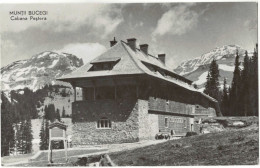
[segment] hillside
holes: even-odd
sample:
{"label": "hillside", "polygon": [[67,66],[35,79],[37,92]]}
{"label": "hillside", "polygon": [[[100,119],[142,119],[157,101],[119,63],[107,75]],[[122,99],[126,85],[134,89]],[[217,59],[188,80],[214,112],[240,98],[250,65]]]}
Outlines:
{"label": "hillside", "polygon": [[237,129],[229,130],[217,133],[213,133],[198,135],[190,137],[186,137],[181,139],[175,140],[171,140],[164,143],[159,144],[141,148],[122,152],[118,152],[110,154],[110,157],[115,164],[119,166],[170,166],[213,165],[253,165],[258,164],[259,154],[259,140],[258,125],[254,125],[243,129]]}
{"label": "hillside", "polygon": [[[83,60],[73,55],[66,53],[59,54],[51,51],[47,51],[35,55],[28,59],[14,62],[6,66],[1,68],[1,90],[5,93],[6,97],[10,99],[10,91],[16,92],[20,94],[24,94],[24,88],[28,88],[36,93],[38,97],[42,96],[43,101],[41,101],[40,106],[36,108],[39,112],[39,116],[41,117],[44,106],[50,104],[54,104],[55,106],[61,113],[64,107],[66,114],[71,115],[71,105],[70,103],[73,98],[73,91],[71,88],[70,84],[56,80],[56,78],[69,73],[74,70],[83,65]],[[46,85],[50,85],[55,86],[55,91],[48,91],[48,94],[37,94],[36,91],[40,92]],[[65,96],[61,96],[62,92],[65,92]],[[76,94],[80,96],[80,91]]]}
{"label": "hillside", "polygon": [[[63,163],[63,166],[86,166],[96,164],[110,167],[112,162],[116,166],[189,166],[193,165],[197,166],[208,165],[254,165],[258,164],[259,154],[259,131],[258,117],[222,117],[221,120],[240,120],[246,123],[247,126],[242,128],[238,127],[228,127],[222,132],[204,134],[187,137],[175,140],[158,140],[151,145],[139,146],[142,142],[137,142],[135,147],[131,148],[130,145],[135,143],[115,144],[110,147],[107,146],[108,151],[93,151],[96,152],[92,154],[88,153],[94,148],[85,148],[70,150],[71,154],[69,157],[69,162],[64,164],[64,160],[64,154],[62,155],[57,152],[55,162]],[[17,164],[16,166],[48,166],[47,156],[45,153],[45,160],[37,161],[21,164]],[[110,159],[102,159],[101,155],[108,154]],[[6,158],[6,163],[9,158]],[[79,152],[81,156],[78,156]],[[81,153],[83,150],[84,154]]]}
{"label": "hillside", "polygon": [[[240,56],[240,62],[243,62],[245,51],[246,50],[240,47],[241,46],[233,45],[225,45],[227,46],[218,47],[206,53],[199,57],[186,61],[185,61],[178,66],[174,71],[179,74],[195,82],[192,82],[197,85],[199,89],[203,91],[206,80],[207,73],[209,69],[209,66],[213,59],[217,60],[218,66],[219,64],[220,75],[219,79],[222,86],[224,78],[227,78],[227,84],[230,85],[232,81],[234,68],[234,63],[237,49]],[[249,56],[251,56],[254,54],[251,52],[249,52]],[[241,68],[243,68],[242,66],[241,64]]]}

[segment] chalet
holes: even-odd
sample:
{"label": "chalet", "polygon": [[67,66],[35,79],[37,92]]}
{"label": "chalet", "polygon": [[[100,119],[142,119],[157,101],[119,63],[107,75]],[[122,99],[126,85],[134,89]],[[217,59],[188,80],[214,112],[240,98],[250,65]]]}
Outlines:
{"label": "chalet", "polygon": [[183,135],[187,132],[192,131],[196,131],[196,120],[202,117],[215,116],[220,113],[218,102],[214,99],[194,88],[191,81],[175,73],[165,65],[166,57],[164,53],[157,56],[149,55],[148,44],[143,44],[137,47],[135,38],[130,38],[127,42],[114,40],[110,42],[111,48],[90,62],[57,80],[68,82],[73,86],[75,92],[76,87],[82,88],[82,99],[76,101],[76,93],[72,105],[72,112],[73,132],[72,141],[73,145],[100,144],[111,143],[134,142],[146,139],[154,139],[156,134],[160,131],[179,135]]}

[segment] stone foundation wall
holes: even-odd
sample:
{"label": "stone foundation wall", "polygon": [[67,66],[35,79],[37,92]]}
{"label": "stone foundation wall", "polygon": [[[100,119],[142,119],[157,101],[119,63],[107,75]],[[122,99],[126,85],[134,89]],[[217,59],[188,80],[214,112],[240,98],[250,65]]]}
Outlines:
{"label": "stone foundation wall", "polygon": [[141,140],[154,139],[156,134],[157,133],[159,132],[158,119],[158,115],[154,114],[149,114],[148,111],[148,101],[146,100],[140,100],[139,98],[138,102],[139,118],[139,139]]}
{"label": "stone foundation wall", "polygon": [[[135,142],[139,140],[139,129],[138,122],[139,124],[138,111],[138,103],[137,99],[125,99],[123,100],[108,100],[75,102],[73,105],[73,113],[75,114],[73,118],[73,130],[72,143],[74,146],[100,144],[118,143],[131,142]],[[107,117],[111,122],[111,128],[103,129],[97,128],[97,121],[103,117]]]}
{"label": "stone foundation wall", "polygon": [[[194,105],[159,99],[155,100],[150,98],[149,100],[143,100],[135,98],[123,99],[109,100],[90,100],[73,102],[72,106],[73,112],[72,118],[73,126],[72,144],[75,146],[85,145],[104,144],[114,143],[135,142],[141,140],[154,139],[159,130],[169,132],[173,129],[176,134],[184,134],[191,130],[191,124],[193,124],[193,128],[197,133],[198,128],[195,123],[191,123],[192,118],[186,115],[197,113],[205,114],[214,116],[215,112],[213,108],[201,108],[194,110]],[[97,128],[97,124],[98,120],[105,117],[111,121],[111,128]],[[159,111],[166,114],[149,113],[150,109]],[[165,125],[165,117],[167,117],[169,122],[167,128]],[[176,121],[176,119],[181,119],[181,122]],[[174,116],[177,112],[180,116]]]}
{"label": "stone foundation wall", "polygon": [[148,123],[147,123],[149,127],[149,129],[147,133],[149,133],[149,139],[155,139],[155,135],[159,132],[159,120],[158,115],[154,114],[148,114]]}

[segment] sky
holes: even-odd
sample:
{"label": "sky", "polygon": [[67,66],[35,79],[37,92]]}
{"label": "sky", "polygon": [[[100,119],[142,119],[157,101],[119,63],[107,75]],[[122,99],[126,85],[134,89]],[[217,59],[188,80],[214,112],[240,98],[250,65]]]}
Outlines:
{"label": "sky", "polygon": [[[35,55],[44,51],[65,52],[73,54],[83,59],[84,63],[93,59],[110,48],[110,41],[114,38],[125,41],[129,38],[136,38],[138,44],[149,44],[149,48],[148,52],[154,55],[165,53],[167,66],[173,69],[177,67],[183,61],[197,57],[215,48],[225,45],[234,44],[238,45],[247,50],[252,51],[257,41],[257,3],[253,2],[213,2],[205,3],[147,3],[129,4],[119,3],[115,4],[111,3],[84,3],[62,4],[0,4],[0,11],[1,59],[1,67],[5,66],[15,61],[20,60],[28,59]],[[13,15],[19,17],[28,17],[28,11],[38,11],[47,11],[49,14],[40,16],[48,18],[45,20],[22,20],[10,20],[10,11],[27,11],[27,15]]]}

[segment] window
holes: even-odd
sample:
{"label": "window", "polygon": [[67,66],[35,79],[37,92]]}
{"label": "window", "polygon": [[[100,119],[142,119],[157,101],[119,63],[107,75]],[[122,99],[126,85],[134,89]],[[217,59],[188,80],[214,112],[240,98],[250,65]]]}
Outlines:
{"label": "window", "polygon": [[168,125],[168,118],[165,118],[165,126],[167,129]]}
{"label": "window", "polygon": [[102,70],[102,64],[94,64],[93,67],[93,71],[97,71]]}
{"label": "window", "polygon": [[181,118],[174,118],[173,117],[172,122],[179,123],[183,123],[185,121]]}
{"label": "window", "polygon": [[108,63],[104,63],[103,66],[103,70],[108,70],[112,69],[110,64]]}
{"label": "window", "polygon": [[107,129],[111,128],[111,121],[110,120],[106,118],[101,118],[103,119],[98,120],[97,124],[97,128],[100,129]]}
{"label": "window", "polygon": [[92,67],[88,70],[91,71],[99,71],[108,70],[112,70],[114,66],[118,63],[120,59],[116,59],[115,61],[111,61],[107,60],[109,61],[94,62],[90,63],[92,64]]}

